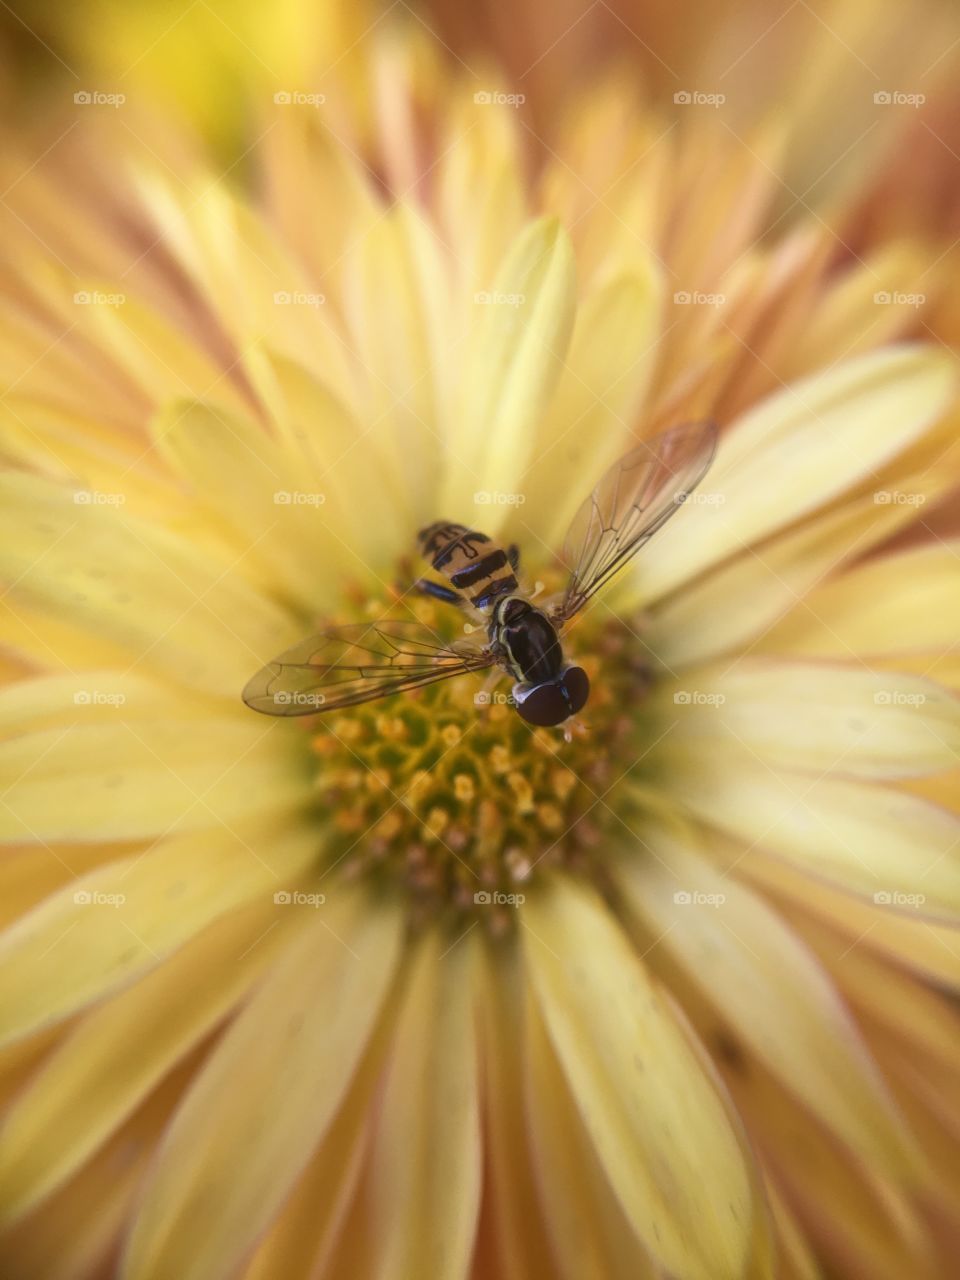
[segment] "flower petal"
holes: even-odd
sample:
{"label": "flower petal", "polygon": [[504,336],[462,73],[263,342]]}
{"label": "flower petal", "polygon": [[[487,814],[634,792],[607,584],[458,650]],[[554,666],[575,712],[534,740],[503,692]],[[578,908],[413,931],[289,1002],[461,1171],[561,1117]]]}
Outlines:
{"label": "flower petal", "polygon": [[535,1002],[528,999],[525,1066],[526,1105],[536,1168],[547,1225],[553,1239],[554,1259],[550,1271],[570,1280],[653,1280],[658,1274],[613,1192],[591,1144]]}
{"label": "flower petal", "polygon": [[370,1274],[381,1276],[428,1276],[443,1280],[464,1280],[469,1275],[480,1200],[481,1172],[478,1059],[474,1020],[476,954],[470,938],[442,953],[440,935],[429,934],[415,955],[382,1087],[381,1103],[372,1141],[368,1187]]}
{"label": "flower petal", "polygon": [[[879,504],[868,494],[768,540],[759,552],[750,548],[651,609],[649,643],[659,660],[670,669],[707,660],[755,639],[760,649],[775,652],[794,647],[780,640],[782,632],[806,631],[817,624],[810,611],[825,616],[816,603],[817,592],[806,598],[811,589],[846,562],[860,556],[916,518],[916,507],[900,503]],[[903,490],[933,499],[954,485],[953,476],[924,473],[903,481]],[[829,652],[847,655],[839,639]],[[841,594],[844,585],[857,571],[837,579]]]}
{"label": "flower petal", "polygon": [[895,1173],[913,1167],[910,1144],[881,1077],[854,1024],[816,958],[763,900],[729,874],[722,874],[679,835],[657,827],[647,838],[657,857],[620,859],[614,874],[631,916],[642,921],[655,940],[649,953],[664,952],[701,991],[750,1050],[831,1129],[866,1160]]}
{"label": "flower petal", "polygon": [[12,599],[83,626],[126,649],[147,670],[158,671],[183,683],[235,699],[250,673],[296,637],[290,620],[251,587],[229,562],[217,563],[189,539],[123,513],[123,505],[77,502],[73,492],[32,475],[6,474],[0,477],[0,574],[9,580]]}
{"label": "flower petal", "polygon": [[757,851],[741,849],[737,854],[738,871],[761,888],[789,913],[791,921],[806,937],[808,916],[826,923],[836,935],[833,952],[840,961],[853,948],[860,946],[873,950],[946,989],[960,991],[960,941],[955,928],[899,913],[857,898],[812,878],[803,871]]}
{"label": "flower petal", "polygon": [[857,655],[862,657],[950,649],[960,635],[960,541],[936,542],[867,561],[835,580],[824,584],[808,596],[805,609],[790,616],[764,638],[764,649],[814,656]]}
{"label": "flower petal", "polygon": [[[960,817],[894,788],[831,778],[776,773],[733,752],[716,754],[710,761],[698,754],[688,774],[689,786],[684,789],[684,803],[705,822],[716,826],[850,892],[867,896],[879,904],[955,923],[960,915],[960,861],[955,853],[960,834]],[[684,788],[683,776],[673,775],[673,785]]]}
{"label": "flower petal", "polygon": [[533,459],[519,486],[525,501],[516,513],[517,536],[528,542],[532,532],[538,541],[529,549],[538,560],[559,549],[568,526],[586,494],[584,487],[599,481],[610,465],[637,443],[633,433],[655,361],[662,283],[653,257],[643,266],[618,274],[585,297],[578,310],[573,335],[556,392],[539,425]]}
{"label": "flower petal", "polygon": [[532,1276],[549,1275],[555,1263],[546,1234],[545,1215],[536,1184],[526,1135],[527,1107],[524,1089],[524,973],[516,947],[484,950],[481,971],[481,1046],[484,1052],[485,1104],[484,1124],[485,1156],[491,1171],[484,1190],[484,1210],[490,1221],[481,1224],[480,1248],[487,1241],[504,1280],[527,1280]]}
{"label": "flower petal", "polygon": [[317,832],[307,827],[289,827],[273,821],[256,828],[244,826],[237,833],[223,828],[170,838],[149,851],[102,866],[64,886],[0,935],[0,1037],[5,1041],[50,1024],[145,973],[215,919],[250,901],[269,899],[279,885],[290,884],[317,855]]}
{"label": "flower petal", "polygon": [[657,1265],[683,1280],[719,1280],[743,1276],[763,1214],[752,1194],[751,1177],[729,1119],[706,1071],[664,1000],[604,906],[579,885],[558,879],[523,907],[525,953],[536,995],[552,1042],[597,1154],[628,1218]]}
{"label": "flower petal", "polygon": [[933,347],[907,346],[886,349],[846,362],[802,381],[760,403],[723,434],[713,467],[700,487],[715,500],[690,503],[657,537],[655,552],[643,560],[638,581],[643,600],[654,601],[705,569],[799,519],[853,487],[870,484],[884,464],[924,433],[947,409],[957,389],[957,365],[950,355]]}
{"label": "flower petal", "polygon": [[303,779],[297,776],[292,751],[276,748],[267,729],[244,723],[240,713],[235,718],[159,719],[142,724],[130,719],[115,719],[112,723],[76,724],[33,732],[0,743],[0,772],[13,779],[0,806],[0,842],[36,839],[92,840],[131,839],[206,827],[214,820],[229,824],[266,811],[301,806],[307,794]]}
{"label": "flower petal", "polygon": [[121,1274],[128,1280],[171,1274],[185,1280],[212,1280],[230,1276],[278,1211],[334,1118],[373,1029],[396,964],[402,920],[398,911],[381,909],[354,895],[329,900],[279,961],[218,1045],[172,1122],[128,1243]]}
{"label": "flower petal", "polygon": [[[465,352],[460,397],[449,422],[451,469],[442,488],[442,509],[454,518],[473,509],[474,494],[513,494],[533,455],[538,420],[557,381],[574,317],[574,264],[571,244],[556,219],[545,219],[529,224],[506,256],[489,291],[475,295],[474,317]],[[502,503],[490,506],[491,531],[505,512]]]}
{"label": "flower petal", "polygon": [[735,757],[742,754],[772,768],[820,771],[833,768],[858,777],[883,779],[935,773],[950,768],[960,756],[960,699],[934,682],[894,672],[875,672],[862,667],[744,658],[726,668],[718,666],[687,673],[658,690],[656,702],[673,721],[666,751],[675,749],[704,758],[707,764],[718,749]]}
{"label": "flower petal", "polygon": [[167,1073],[232,1007],[271,958],[283,934],[262,905],[252,911],[235,913],[209,929],[131,987],[88,1013],[41,1067],[8,1112],[0,1136],[0,1218],[15,1219],[72,1174],[128,1116]]}

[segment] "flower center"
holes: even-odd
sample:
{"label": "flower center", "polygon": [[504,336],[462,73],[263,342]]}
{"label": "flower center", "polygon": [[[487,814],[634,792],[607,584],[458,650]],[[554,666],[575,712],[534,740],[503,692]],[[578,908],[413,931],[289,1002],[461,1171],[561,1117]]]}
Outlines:
{"label": "flower center", "polygon": [[[601,876],[604,830],[621,824],[612,795],[655,736],[644,706],[650,673],[634,620],[621,621],[600,606],[588,611],[564,639],[565,656],[585,668],[591,680],[590,701],[578,717],[555,729],[534,728],[522,720],[510,702],[511,678],[496,667],[489,673],[468,673],[419,690],[324,715],[311,722],[311,745],[317,764],[316,784],[325,817],[335,830],[331,864],[350,878],[368,877],[407,894],[413,919],[473,913],[495,933],[507,931],[526,890],[543,870],[562,866],[577,873]],[[443,640],[463,639],[464,618],[454,607],[407,596],[403,604]],[[366,609],[372,618],[386,617],[387,605]]]}

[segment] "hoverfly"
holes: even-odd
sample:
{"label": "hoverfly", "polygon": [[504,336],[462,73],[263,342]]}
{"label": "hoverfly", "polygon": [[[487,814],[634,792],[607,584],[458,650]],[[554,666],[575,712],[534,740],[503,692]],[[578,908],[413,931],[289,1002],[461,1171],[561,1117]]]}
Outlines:
{"label": "hoverfly", "polygon": [[513,700],[522,719],[536,726],[556,726],[579,711],[589,699],[589,680],[583,668],[565,663],[560,637],[565,626],[680,507],[706,473],[715,451],[716,429],[710,422],[676,425],[630,451],[610,468],[575,516],[564,543],[563,559],[570,573],[565,590],[556,602],[541,610],[518,585],[519,549],[501,546],[479,531],[448,521],[436,521],[417,535],[421,553],[447,581],[419,580],[417,589],[439,600],[479,612],[487,631],[486,643],[442,645],[423,623],[391,620],[330,628],[299,643],[262,668],[246,685],[242,700],[255,711],[278,716],[304,715],[355,705],[457,676],[498,666],[514,679]]}

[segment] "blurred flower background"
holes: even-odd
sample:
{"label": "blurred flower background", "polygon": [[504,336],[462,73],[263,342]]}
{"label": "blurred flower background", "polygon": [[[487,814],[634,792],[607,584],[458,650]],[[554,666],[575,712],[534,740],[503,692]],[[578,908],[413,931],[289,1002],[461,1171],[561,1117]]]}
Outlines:
{"label": "blurred flower background", "polygon": [[[376,3],[43,1],[2,7],[0,414],[0,786],[0,1092],[0,1249],[3,1275],[34,1278],[427,1277],[950,1277],[960,1246],[960,865],[960,401],[960,15],[953,4],[652,2]],[[530,729],[465,681],[307,726],[258,720],[238,700],[249,674],[320,625],[407,610],[443,630],[443,609],[408,597],[415,529],[443,515],[518,541],[530,576],[552,582],[564,528],[595,477],[636,441],[675,422],[704,416],[720,422],[722,446],[700,493],[656,539],[626,582],[576,626],[570,644],[595,690],[574,740]]]}

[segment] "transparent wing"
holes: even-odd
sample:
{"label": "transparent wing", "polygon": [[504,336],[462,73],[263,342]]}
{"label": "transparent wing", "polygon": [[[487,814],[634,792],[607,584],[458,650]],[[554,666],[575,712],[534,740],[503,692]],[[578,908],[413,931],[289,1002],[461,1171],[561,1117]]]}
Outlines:
{"label": "transparent wing", "polygon": [[674,426],[640,445],[613,465],[575,516],[564,543],[563,559],[571,574],[556,616],[561,622],[573,616],[600,588],[604,586],[678,509],[700,481],[712,461],[716,443],[716,427],[709,421]]}
{"label": "transparent wing", "polygon": [[299,716],[358,704],[491,666],[495,657],[489,649],[442,646],[430,630],[417,622],[388,621],[356,624],[328,629],[297,644],[261,669],[243,689],[243,701],[255,711],[276,716]]}

